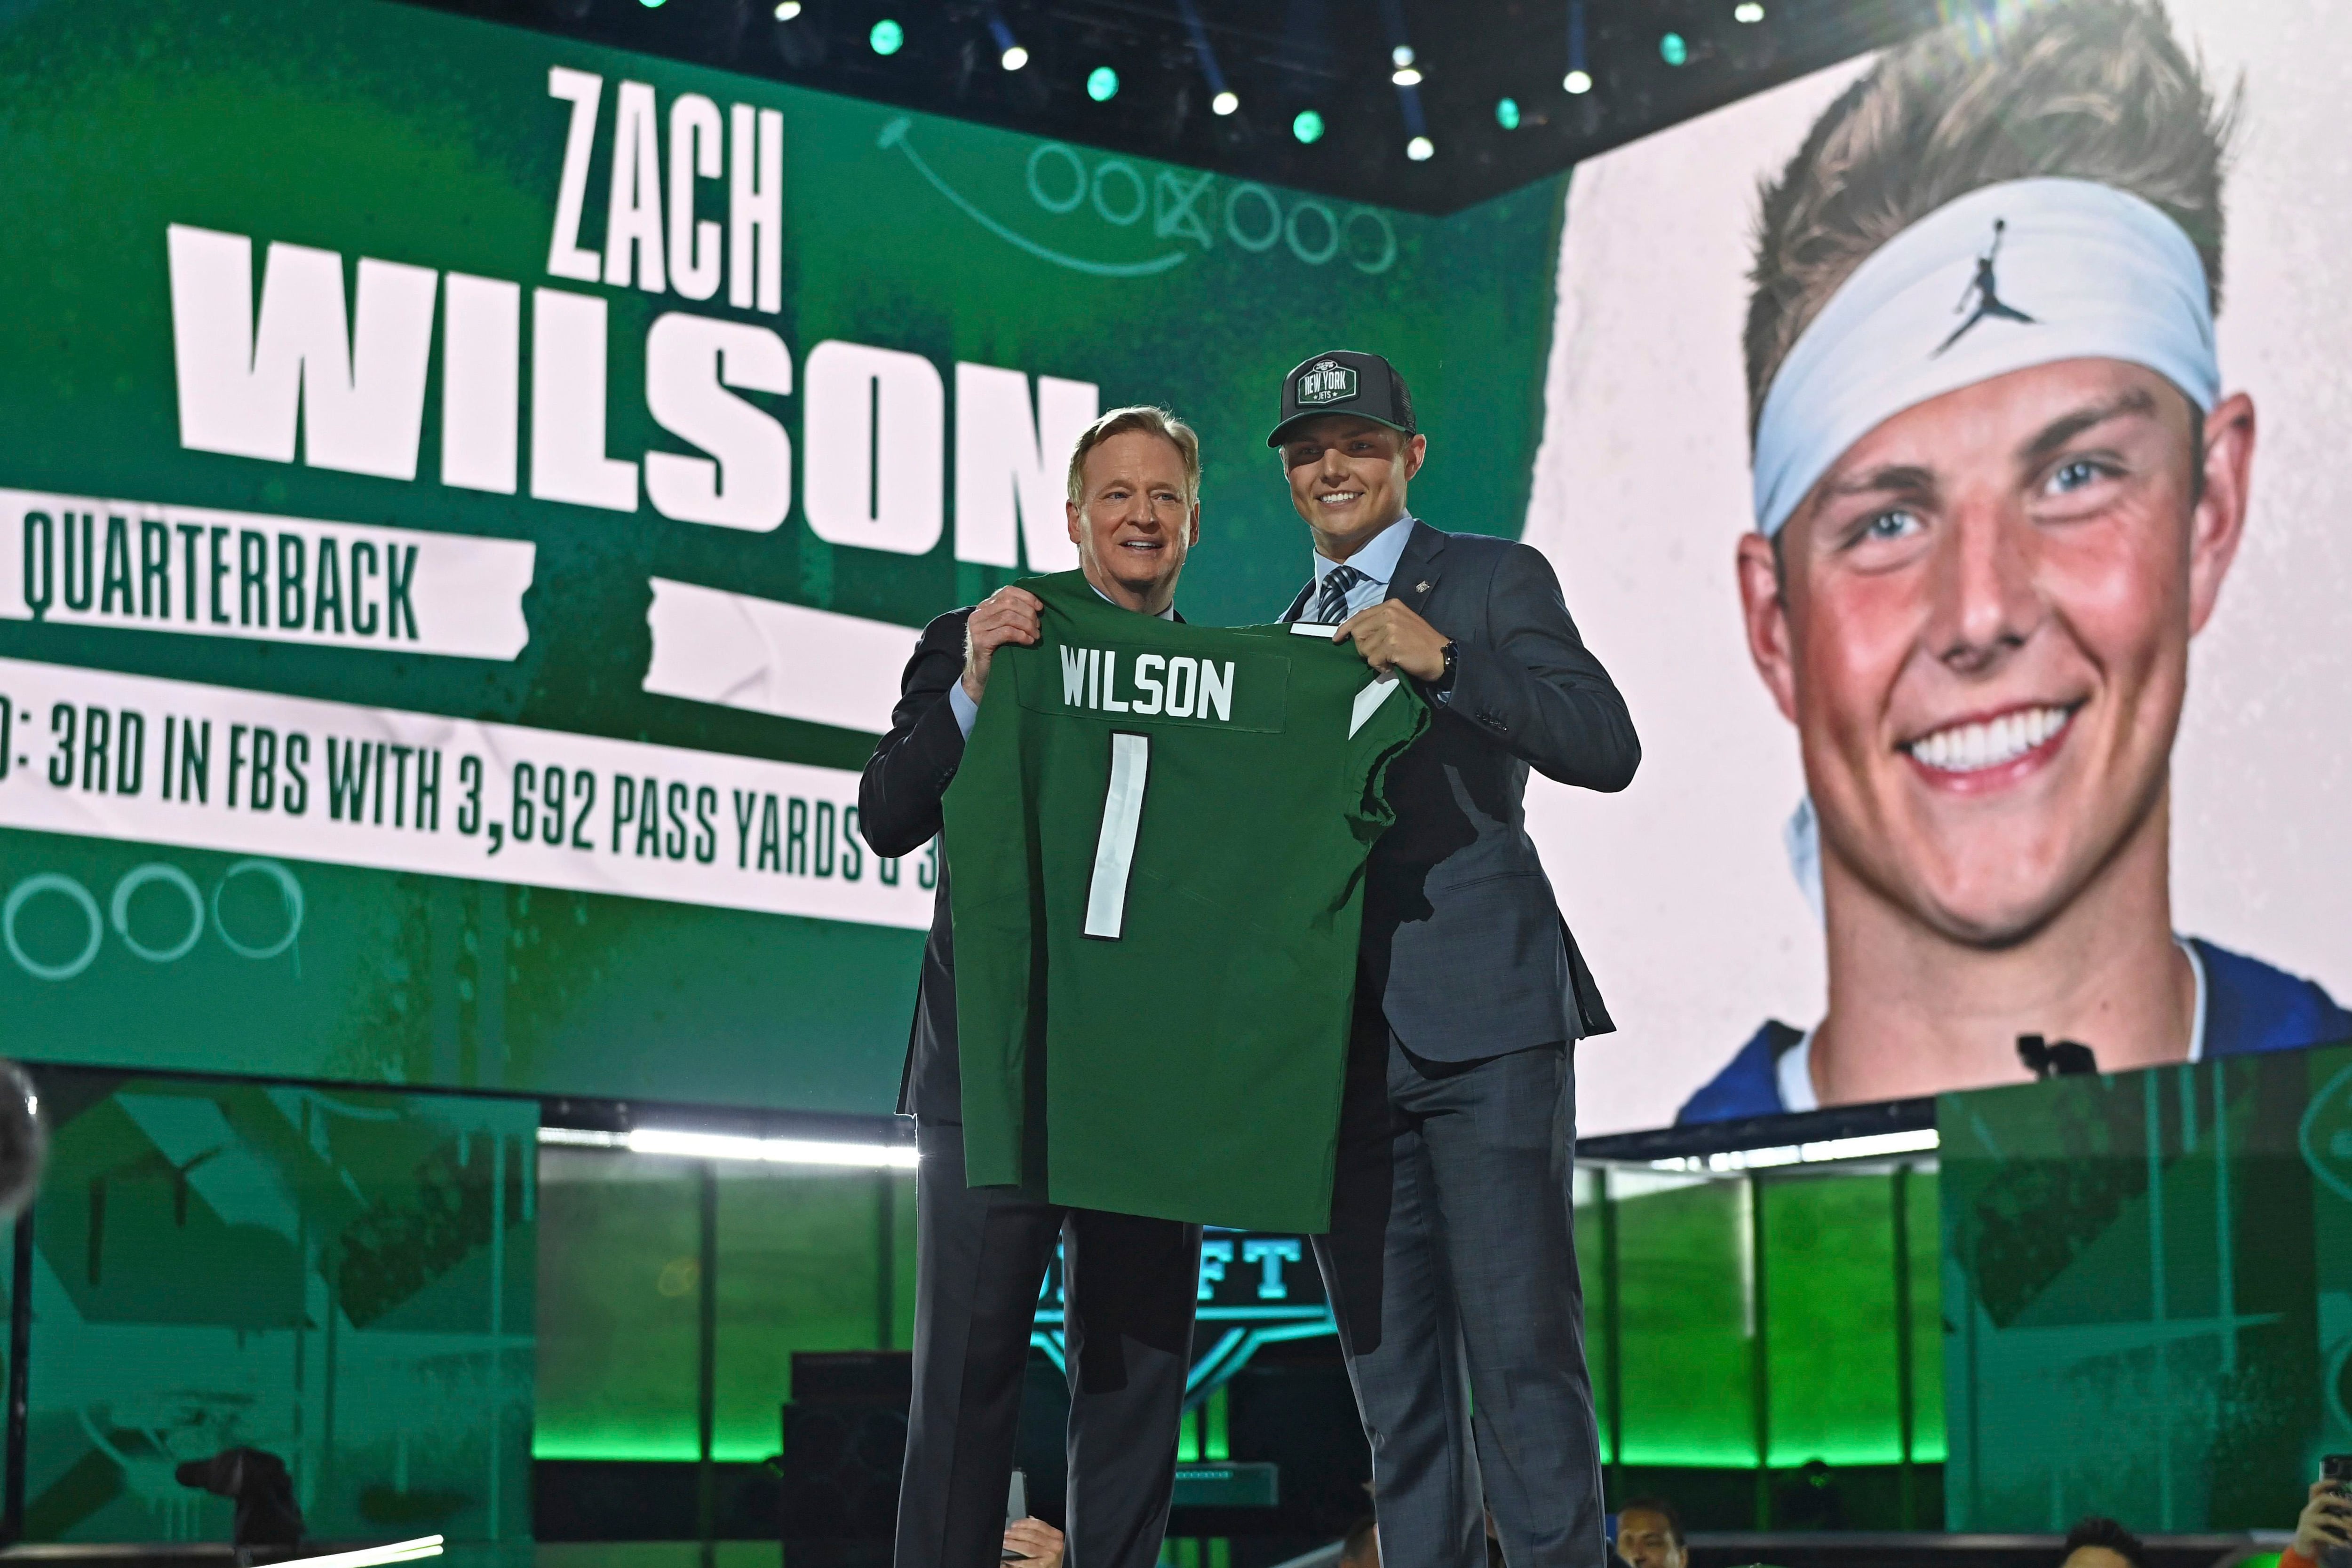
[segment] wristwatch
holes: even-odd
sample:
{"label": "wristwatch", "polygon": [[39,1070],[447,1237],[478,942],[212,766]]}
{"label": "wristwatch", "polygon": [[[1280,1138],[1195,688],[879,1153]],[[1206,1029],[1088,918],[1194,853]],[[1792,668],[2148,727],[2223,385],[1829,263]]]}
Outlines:
{"label": "wristwatch", "polygon": [[1456,642],[1449,640],[1441,650],[1444,663],[1443,674],[1435,682],[1431,683],[1433,689],[1440,693],[1451,692],[1455,680],[1459,648]]}

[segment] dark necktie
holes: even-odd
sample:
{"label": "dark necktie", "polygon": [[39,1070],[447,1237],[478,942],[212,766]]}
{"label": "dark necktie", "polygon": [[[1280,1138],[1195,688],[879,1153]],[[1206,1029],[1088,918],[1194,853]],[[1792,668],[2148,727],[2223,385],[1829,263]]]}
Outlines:
{"label": "dark necktie", "polygon": [[1349,616],[1348,597],[1357,585],[1370,580],[1365,573],[1347,565],[1336,565],[1322,580],[1311,618],[1316,623],[1335,625],[1345,621]]}

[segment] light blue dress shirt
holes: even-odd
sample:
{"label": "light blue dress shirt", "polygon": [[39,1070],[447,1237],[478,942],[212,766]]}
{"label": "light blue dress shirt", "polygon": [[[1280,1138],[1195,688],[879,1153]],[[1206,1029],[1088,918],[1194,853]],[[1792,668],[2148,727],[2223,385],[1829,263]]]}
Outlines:
{"label": "light blue dress shirt", "polygon": [[[1360,549],[1345,563],[1363,574],[1366,580],[1354,584],[1347,596],[1347,611],[1350,616],[1388,598],[1391,580],[1409,540],[1415,518],[1407,511]],[[1339,565],[1318,553],[1312,557],[1317,591],[1310,594],[1301,615],[1312,612],[1324,578]],[[1436,702],[1450,705],[1451,690],[1434,693]]]}
{"label": "light blue dress shirt", "polygon": [[[1347,606],[1350,615],[1388,598],[1390,583],[1408,542],[1415,520],[1408,511],[1355,552],[1345,564],[1364,574],[1367,580],[1357,582],[1349,592]],[[1323,580],[1338,565],[1318,553],[1313,556],[1313,570],[1318,592]],[[1312,612],[1316,596],[1311,593],[1301,614]]]}
{"label": "light blue dress shirt", "polygon": [[[968,739],[978,715],[978,706],[962,686],[960,675],[949,692],[949,702],[962,733]],[[1175,614],[1172,603],[1159,612],[1159,619],[1173,621]],[[1110,603],[1108,596],[1096,587],[1097,595]]]}

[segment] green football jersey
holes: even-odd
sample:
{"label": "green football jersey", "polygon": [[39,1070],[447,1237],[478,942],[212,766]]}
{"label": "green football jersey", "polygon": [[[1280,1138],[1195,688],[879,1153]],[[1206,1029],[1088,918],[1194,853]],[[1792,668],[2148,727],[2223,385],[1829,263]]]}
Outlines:
{"label": "green football jersey", "polygon": [[1045,602],[1038,645],[998,649],[978,718],[943,810],[950,877],[967,1176],[971,1186],[1012,1185],[1060,1204],[1250,1228],[1313,1233],[1328,1228],[1367,855],[1392,816],[1381,793],[1384,768],[1428,724],[1427,705],[1408,680],[1376,677],[1352,648],[1282,626],[1208,630],[1114,608],[1075,570],[1024,583]]}

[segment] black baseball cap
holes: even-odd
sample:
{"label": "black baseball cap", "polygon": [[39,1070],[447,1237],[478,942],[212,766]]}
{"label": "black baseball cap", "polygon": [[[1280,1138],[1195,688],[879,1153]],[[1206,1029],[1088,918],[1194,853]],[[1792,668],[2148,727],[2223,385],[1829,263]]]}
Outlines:
{"label": "black baseball cap", "polygon": [[1279,422],[1266,440],[1269,447],[1280,447],[1288,431],[1302,420],[1324,414],[1352,414],[1412,435],[1416,433],[1412,400],[1403,379],[1384,357],[1344,349],[1315,355],[1297,365],[1283,380]]}

